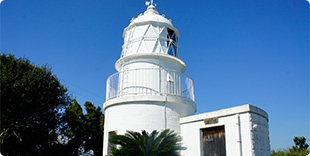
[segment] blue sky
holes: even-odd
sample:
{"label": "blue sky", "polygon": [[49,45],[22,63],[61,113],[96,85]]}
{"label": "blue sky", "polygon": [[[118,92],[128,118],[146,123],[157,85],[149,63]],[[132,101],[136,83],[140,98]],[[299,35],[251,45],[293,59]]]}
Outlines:
{"label": "blue sky", "polygon": [[[155,0],[159,14],[165,14],[179,31],[181,36],[179,40],[179,57],[188,65],[185,73],[193,78],[195,87],[195,94],[198,113],[202,113],[245,104],[252,104],[265,110],[269,115],[271,149],[291,147],[293,136],[305,136],[310,144],[309,87],[309,3],[305,0],[199,0],[195,1],[177,0]],[[145,0],[120,0],[114,1],[100,0],[4,0],[1,4],[1,53],[10,53],[20,57],[26,56],[37,65],[48,64],[52,67],[53,71],[75,98],[82,104],[86,101],[90,101],[101,107],[105,100],[106,79],[115,72],[114,64],[120,56],[123,42],[122,34],[125,27],[129,24],[132,17],[136,17],[146,9]]]}

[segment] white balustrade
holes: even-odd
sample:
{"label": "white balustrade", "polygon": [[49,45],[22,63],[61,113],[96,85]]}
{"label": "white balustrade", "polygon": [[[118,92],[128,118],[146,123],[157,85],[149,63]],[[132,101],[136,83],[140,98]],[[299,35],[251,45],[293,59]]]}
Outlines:
{"label": "white balustrade", "polygon": [[146,69],[141,69],[127,70],[116,73],[112,75],[108,78],[107,83],[106,99],[107,101],[111,99],[121,97],[119,96],[138,95],[148,95],[171,96],[176,96],[188,99],[194,101],[194,90],[193,81],[190,77],[185,74],[174,71],[167,70],[163,69],[153,68],[144,68]]}

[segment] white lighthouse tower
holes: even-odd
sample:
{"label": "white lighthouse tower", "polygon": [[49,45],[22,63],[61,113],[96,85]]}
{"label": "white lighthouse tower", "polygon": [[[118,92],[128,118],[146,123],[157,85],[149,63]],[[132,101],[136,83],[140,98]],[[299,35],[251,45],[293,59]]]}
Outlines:
{"label": "white lighthouse tower", "polygon": [[193,156],[219,155],[224,156],[270,156],[270,149],[268,123],[268,114],[263,110],[250,104],[194,115],[196,111],[196,105],[194,101],[194,96],[193,81],[189,76],[185,75],[186,65],[182,60],[178,58],[178,42],[179,34],[177,29],[172,25],[171,21],[159,14],[154,5],[152,0],[148,5],[147,10],[132,21],[125,29],[123,35],[124,41],[123,48],[120,59],[115,63],[115,67],[118,72],[110,76],[107,81],[106,100],[104,104],[105,118],[103,155],[106,156],[111,154],[109,143],[109,139],[112,135],[119,134],[124,134],[127,130],[138,131],[144,130],[148,131],[169,129],[173,130],[183,138],[182,142],[182,146],[187,147],[180,151],[180,155]]}
{"label": "white lighthouse tower", "polygon": [[182,60],[178,58],[178,42],[179,34],[177,29],[172,25],[171,21],[165,18],[164,15],[160,15],[151,1],[148,5],[147,10],[136,18],[131,20],[131,22],[125,29],[123,35],[124,41],[123,48],[120,59],[115,63],[115,67],[118,72],[110,76],[107,81],[106,100],[104,106],[105,116],[104,139],[104,155],[109,155],[109,138],[114,134],[123,134],[128,130],[139,131],[144,130],[148,131],[168,129],[173,130],[179,134],[180,132],[180,118],[185,116],[192,115],[196,112],[196,105],[194,101],[194,96],[193,81],[189,76],[185,75],[186,65]]}

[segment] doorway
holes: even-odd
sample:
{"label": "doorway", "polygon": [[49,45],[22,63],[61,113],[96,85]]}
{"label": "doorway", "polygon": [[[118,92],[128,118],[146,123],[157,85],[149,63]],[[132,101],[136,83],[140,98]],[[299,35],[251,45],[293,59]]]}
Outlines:
{"label": "doorway", "polygon": [[202,148],[203,156],[226,156],[225,136],[225,131],[224,126],[219,126],[217,127],[213,127],[209,128],[201,129],[202,135],[202,142],[203,144]]}

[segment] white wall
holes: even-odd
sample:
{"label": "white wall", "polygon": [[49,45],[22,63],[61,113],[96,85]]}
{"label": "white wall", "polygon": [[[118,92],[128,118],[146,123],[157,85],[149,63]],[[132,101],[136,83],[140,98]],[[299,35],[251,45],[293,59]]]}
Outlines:
{"label": "white wall", "polygon": [[[202,150],[201,129],[219,126],[224,126],[225,128],[226,156],[231,156],[270,156],[270,148],[268,128],[268,117],[266,113],[262,110],[256,107],[249,105],[242,106],[197,115],[186,117],[180,119],[181,127],[181,135],[183,139],[183,145],[186,149],[181,151],[181,154],[185,156],[199,156],[202,154]],[[203,119],[213,118],[218,116],[218,123],[212,124],[205,124]]]}
{"label": "white wall", "polygon": [[[140,132],[144,130],[151,132],[154,130],[162,131],[164,129],[169,129],[173,130],[178,134],[180,134],[180,126],[179,121],[180,117],[194,114],[196,110],[196,105],[189,105],[185,104],[186,100],[180,98],[174,97],[170,97],[150,96],[145,95],[140,97],[138,96],[126,96],[110,100],[106,102],[104,135],[104,155],[107,155],[108,145],[109,132],[114,131],[118,134],[124,134],[128,130]],[[179,98],[180,103],[177,102]],[[171,102],[175,100],[175,103]],[[193,102],[190,103],[194,104]]]}

